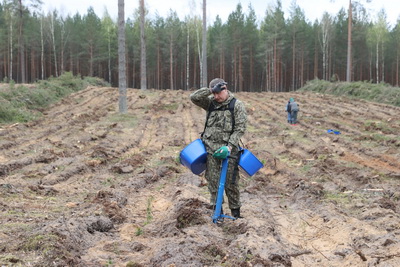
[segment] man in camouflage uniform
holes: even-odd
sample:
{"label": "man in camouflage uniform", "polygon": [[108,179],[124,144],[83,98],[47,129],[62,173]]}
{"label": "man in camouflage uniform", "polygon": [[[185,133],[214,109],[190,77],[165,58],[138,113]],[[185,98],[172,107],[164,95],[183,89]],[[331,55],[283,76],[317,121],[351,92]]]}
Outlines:
{"label": "man in camouflage uniform", "polygon": [[[190,95],[190,98],[193,103],[207,111],[208,118],[201,138],[204,144],[208,154],[207,159],[205,176],[208,182],[208,188],[211,195],[210,200],[211,205],[215,207],[219,185],[219,181],[222,162],[222,158],[216,158],[212,155],[222,147],[227,147],[230,153],[230,157],[228,161],[228,168],[225,186],[225,190],[232,216],[236,218],[240,217],[240,209],[241,205],[239,187],[239,175],[237,158],[239,150],[239,142],[246,130],[247,116],[244,103],[237,99],[234,103],[234,128],[232,129],[233,124],[231,112],[228,108],[230,103],[234,96],[227,88],[227,84],[223,79],[215,78],[210,83],[208,88],[201,88]],[[214,105],[214,110],[210,112],[210,105]]]}

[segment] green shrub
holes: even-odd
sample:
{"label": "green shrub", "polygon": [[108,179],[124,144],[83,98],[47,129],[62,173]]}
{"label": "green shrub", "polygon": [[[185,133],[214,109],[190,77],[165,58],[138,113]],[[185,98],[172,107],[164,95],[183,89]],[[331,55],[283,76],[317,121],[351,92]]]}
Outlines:
{"label": "green shrub", "polygon": [[0,100],[0,104],[1,102],[0,109],[0,123],[7,123],[22,122],[26,122],[31,120],[35,118],[34,114],[25,109],[18,108],[13,106],[10,102],[4,102]]}
{"label": "green shrub", "polygon": [[88,77],[84,77],[84,81],[89,85],[100,87],[110,87],[111,85],[109,83],[102,79],[97,77],[90,77],[86,76]]}
{"label": "green shrub", "polygon": [[72,76],[74,75],[70,72],[66,72],[57,78],[51,77],[47,80],[43,81],[39,81],[38,86],[40,88],[46,89],[50,90],[50,93],[54,94],[59,98],[61,98],[72,93],[83,89],[87,87],[87,85],[81,78],[77,76]]}
{"label": "green shrub", "polygon": [[333,83],[328,81],[316,79],[308,82],[298,91],[310,91],[334,95],[339,96],[343,96],[371,101],[381,103],[389,104],[397,106],[400,106],[400,87],[393,87],[387,84],[382,83],[380,84],[374,84],[367,82],[358,81],[349,83],[350,82],[337,82]]}
{"label": "green shrub", "polygon": [[52,104],[74,92],[84,89],[89,85],[98,86],[110,86],[108,83],[99,78],[93,77],[86,77],[83,79],[79,76],[75,76],[70,72],[66,72],[57,78],[51,77],[47,80],[41,80],[29,87],[16,84],[11,80],[7,87],[3,87],[0,91],[0,123],[26,122],[36,118],[42,114],[40,112]]}

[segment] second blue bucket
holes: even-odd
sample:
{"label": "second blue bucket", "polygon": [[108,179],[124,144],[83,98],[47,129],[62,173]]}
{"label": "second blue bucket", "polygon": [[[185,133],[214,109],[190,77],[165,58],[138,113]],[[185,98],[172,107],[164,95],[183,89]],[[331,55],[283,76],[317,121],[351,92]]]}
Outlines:
{"label": "second blue bucket", "polygon": [[193,173],[197,175],[203,172],[206,168],[207,153],[204,145],[201,139],[196,139],[184,148],[180,153],[180,162],[185,166],[190,169]]}
{"label": "second blue bucket", "polygon": [[240,158],[239,165],[246,173],[250,176],[254,175],[257,171],[263,167],[263,164],[259,161],[257,157],[252,154],[249,150],[245,149],[244,150],[244,151]]}

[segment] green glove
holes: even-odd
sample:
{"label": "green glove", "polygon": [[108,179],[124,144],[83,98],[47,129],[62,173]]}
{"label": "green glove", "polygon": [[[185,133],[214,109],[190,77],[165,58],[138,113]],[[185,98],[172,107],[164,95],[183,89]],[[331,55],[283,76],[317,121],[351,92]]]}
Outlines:
{"label": "green glove", "polygon": [[222,147],[215,151],[213,155],[214,158],[220,159],[224,159],[228,157],[229,153],[229,148],[226,146],[222,146]]}

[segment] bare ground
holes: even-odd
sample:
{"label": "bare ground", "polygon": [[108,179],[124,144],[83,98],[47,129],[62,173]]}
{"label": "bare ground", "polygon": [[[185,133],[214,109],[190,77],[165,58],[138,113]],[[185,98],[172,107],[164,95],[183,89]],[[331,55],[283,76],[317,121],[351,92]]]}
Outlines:
{"label": "bare ground", "polygon": [[[189,91],[128,90],[128,115],[118,115],[118,89],[89,87],[50,108],[41,120],[24,124],[7,125],[0,128],[0,266],[297,266],[400,266],[400,108],[387,105],[307,93],[236,93],[246,103],[249,117],[248,131],[243,139],[244,145],[266,165],[253,176],[241,175],[242,211],[244,218],[234,221],[227,219],[218,225],[211,222],[212,210],[207,209],[208,193],[204,177],[192,174],[177,161],[181,149],[200,136],[206,113],[189,102]],[[299,124],[295,126],[287,125],[284,105],[291,95],[300,103]],[[327,133],[328,128],[340,131],[340,135]]]}

